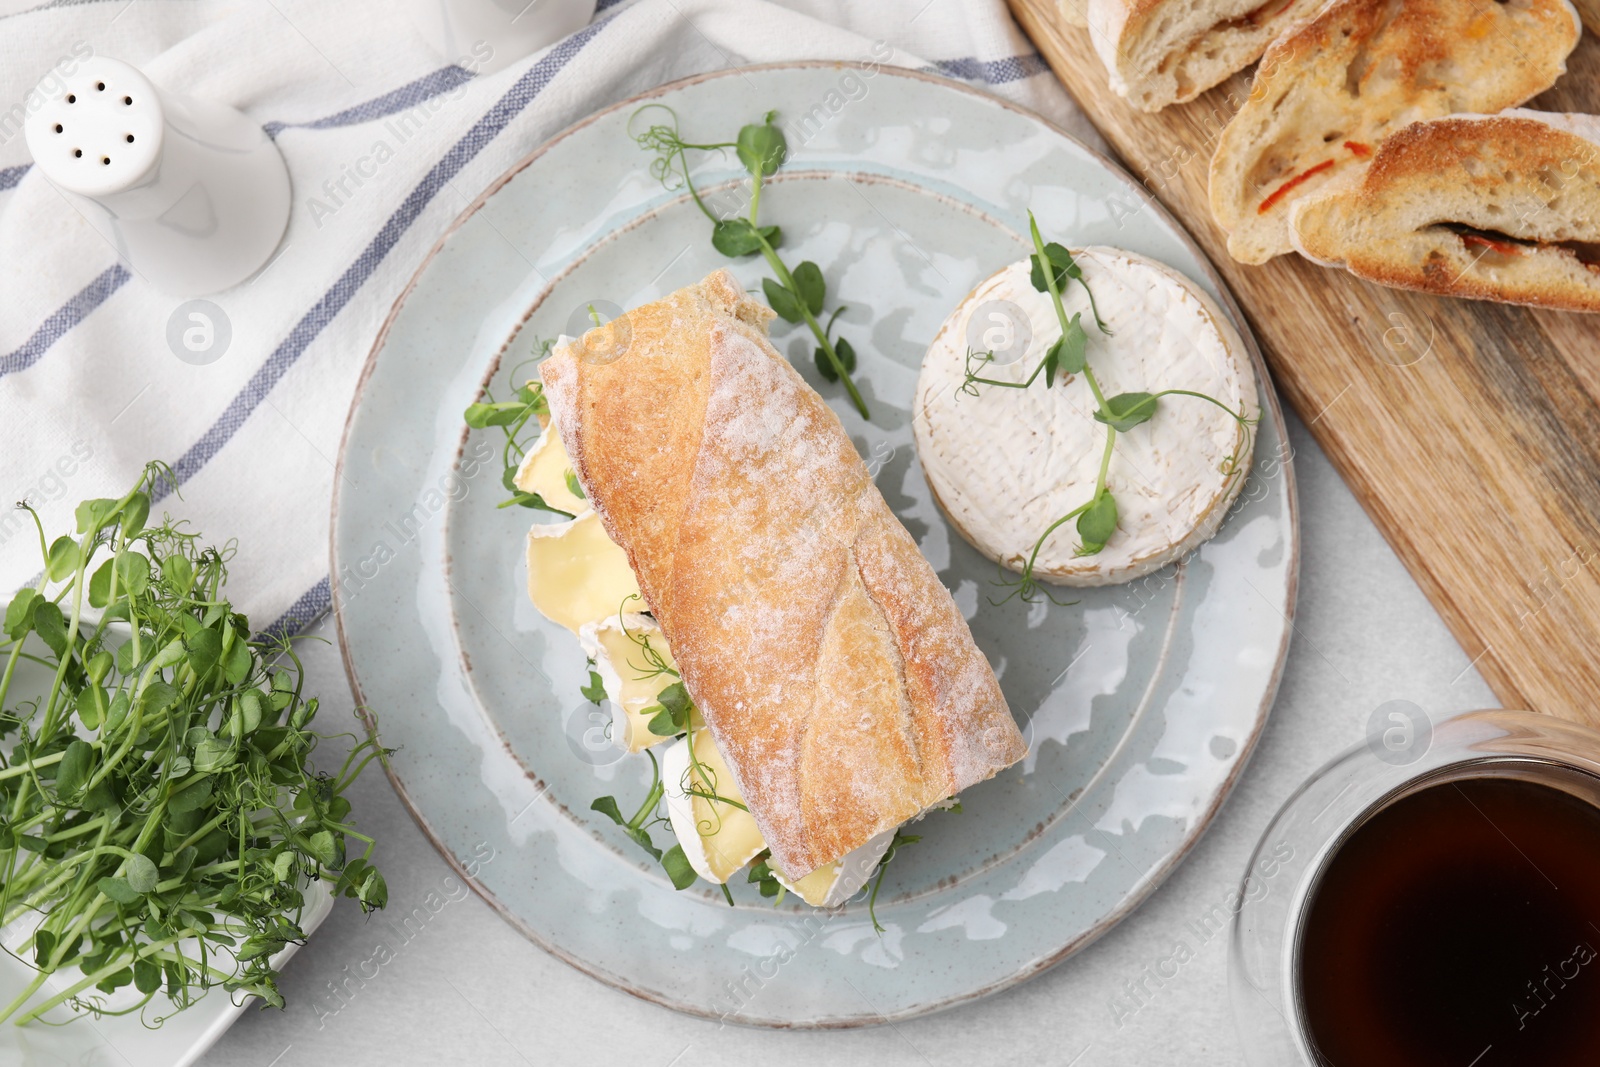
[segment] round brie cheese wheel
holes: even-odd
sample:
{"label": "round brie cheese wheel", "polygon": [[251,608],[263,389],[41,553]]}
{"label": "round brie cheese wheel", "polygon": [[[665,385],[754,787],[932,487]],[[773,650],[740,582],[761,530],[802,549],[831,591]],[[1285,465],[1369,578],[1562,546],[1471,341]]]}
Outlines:
{"label": "round brie cheese wheel", "polygon": [[[1092,247],[1073,253],[1110,335],[1098,330],[1085,286],[1070,280],[1061,297],[1069,320],[1077,312],[1088,339],[1085,357],[1104,395],[1182,389],[1213,397],[1229,410],[1193,396],[1162,396],[1152,419],[1117,435],[1106,481],[1119,510],[1117,529],[1096,555],[1077,555],[1081,542],[1074,522],[1063,523],[1043,542],[1033,569],[1033,578],[1062,585],[1087,586],[1126,583],[1187,554],[1214,535],[1248,475],[1253,432],[1228,412],[1240,412],[1252,422],[1260,415],[1250,353],[1226,316],[1198,286],[1166,265],[1120,249]],[[1028,259],[1004,268],[981,283],[946,320],[923,359],[912,420],[919,458],[936,501],[962,536],[987,557],[1020,573],[1039,538],[1052,523],[1091,500],[1105,449],[1107,427],[1093,418],[1096,402],[1084,374],[1062,375],[1048,388],[1043,373],[1026,389],[964,383],[969,365],[984,378],[1021,383],[1063,334],[1049,295],[1032,288]]]}

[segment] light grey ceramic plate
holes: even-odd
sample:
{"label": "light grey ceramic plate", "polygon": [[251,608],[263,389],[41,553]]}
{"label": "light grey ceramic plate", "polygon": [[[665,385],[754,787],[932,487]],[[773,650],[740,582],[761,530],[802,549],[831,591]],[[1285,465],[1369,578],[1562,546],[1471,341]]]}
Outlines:
{"label": "light grey ceramic plate", "polygon": [[[1276,400],[1258,360],[1264,416],[1244,501],[1216,539],[1186,563],[1132,586],[1087,591],[1074,606],[990,604],[996,570],[952,532],[930,499],[912,444],[908,410],[922,353],[944,317],[978,280],[1024,253],[1027,209],[1064,244],[1116,244],[1170,263],[1234,308],[1207,262],[1172,219],[1115,166],[1033,115],[939,78],[886,69],[863,81],[853,66],[818,64],[738,70],[665,87],[643,99],[675,107],[689,140],[723,140],[771,107],[790,118],[791,161],[764,195],[763,219],[783,226],[785,256],[815,260],[848,308],[840,327],[862,357],[858,379],[875,417],[864,423],[813,369],[805,337],[780,322],[774,340],[839,412],[885,495],[963,607],[1032,746],[1026,762],[963,794],[964,813],[935,813],[893,865],[877,904],[880,937],[860,901],[831,914],[769,904],[741,885],[736,908],[703,885],[681,893],[589,803],[602,793],[639,803],[649,778],[648,761],[594,748],[584,660],[571,634],[543,620],[526,600],[522,546],[533,511],[500,509],[498,431],[465,435],[460,414],[487,380],[500,392],[539,338],[581,332],[590,302],[609,313],[661,296],[725,265],[698,210],[657,183],[626,129],[637,100],[594,116],[534,153],[473,205],[421,269],[377,342],[350,417],[335,491],[332,547],[339,632],[357,698],[377,714],[395,786],[442,852],[520,931],[589,974],[661,1005],[740,1023],[787,1027],[851,1026],[904,1018],[996,991],[1038,973],[1093,940],[1139,903],[1194,844],[1241,771],[1269,712],[1289,636],[1298,547],[1293,480]],[[734,160],[709,162],[697,179],[711,191],[739,174]],[[759,285],[760,264],[743,260],[732,268],[749,286]]]}

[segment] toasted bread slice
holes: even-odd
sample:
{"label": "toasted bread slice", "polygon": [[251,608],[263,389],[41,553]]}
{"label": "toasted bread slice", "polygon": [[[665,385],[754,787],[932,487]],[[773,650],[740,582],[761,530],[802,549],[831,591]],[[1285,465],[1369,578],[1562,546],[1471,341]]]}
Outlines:
{"label": "toasted bread slice", "polygon": [[1107,69],[1112,89],[1140,109],[1151,112],[1192,99],[1255,61],[1272,41],[1294,23],[1313,14],[1326,0],[1088,0],[1085,15],[1093,44]]}
{"label": "toasted bread slice", "polygon": [[1216,222],[1229,233],[1229,252],[1239,261],[1258,264],[1291,250],[1287,217],[1293,203],[1366,166],[1378,144],[1411,122],[1458,113],[1491,113],[1520,104],[1555,84],[1582,30],[1569,0],[1521,0],[1477,3],[1466,0],[1335,0],[1268,49],[1259,67],[1250,96],[1220,136],[1210,169],[1210,202]]}
{"label": "toasted bread slice", "polygon": [[1294,247],[1310,258],[1382,284],[1442,294],[1577,311],[1600,312],[1600,117],[1515,110],[1495,116],[1456,116],[1413,124],[1387,140],[1361,179],[1297,202],[1290,214]]}

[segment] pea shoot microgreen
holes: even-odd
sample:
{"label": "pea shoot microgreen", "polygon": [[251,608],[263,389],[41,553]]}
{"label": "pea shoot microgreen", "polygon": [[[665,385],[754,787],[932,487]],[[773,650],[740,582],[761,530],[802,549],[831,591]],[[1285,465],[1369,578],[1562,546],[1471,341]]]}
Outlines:
{"label": "pea shoot microgreen", "polygon": [[[509,497],[498,504],[500,508],[515,506],[540,510],[571,518],[572,513],[550,505],[537,493],[527,493],[517,488],[515,478],[528,449],[538,437],[538,431],[527,437],[523,433],[531,420],[539,430],[539,416],[549,417],[548,403],[538,382],[527,381],[515,389],[512,400],[495,401],[491,390],[485,389],[484,398],[465,408],[464,419],[469,428],[481,430],[497,426],[503,433],[501,482]],[[554,344],[552,339],[536,339],[532,357],[512,369],[509,375],[514,381],[521,366],[540,361],[548,356]],[[585,498],[574,472],[569,470],[565,475],[568,487],[576,497]],[[591,307],[591,316],[598,318]]]}
{"label": "pea shoot microgreen", "polygon": [[[1074,521],[1079,540],[1075,557],[1099,554],[1118,528],[1118,504],[1107,482],[1118,434],[1129,432],[1156,416],[1160,400],[1169,396],[1195,397],[1217,406],[1247,431],[1246,447],[1238,454],[1247,456],[1249,431],[1258,421],[1206,394],[1184,389],[1169,389],[1156,392],[1132,391],[1106,397],[1088,359],[1088,335],[1081,322],[1081,312],[1067,317],[1062,295],[1070,282],[1077,282],[1086,292],[1097,331],[1109,337],[1113,332],[1100,316],[1093,292],[1070,251],[1058,243],[1043,241],[1036,219],[1029,212],[1030,234],[1035,251],[1030,256],[1030,280],[1036,291],[1048,293],[1062,334],[1026,379],[1019,382],[983,377],[981,371],[995,358],[993,353],[968,352],[964,378],[958,393],[979,397],[979,386],[1020,389],[1030,388],[1042,372],[1047,390],[1061,373],[1064,385],[1072,376],[1081,374],[1094,400],[1093,420],[1106,427],[1106,437],[1091,498],[1051,523],[1036,540],[1018,579],[1003,578],[1001,583],[1015,587],[1010,595],[1032,604],[1039,594],[1050,596],[1033,574],[1043,544],[1063,525]],[[1240,466],[1236,455],[1225,459],[1221,472],[1231,478]]]}
{"label": "pea shoot microgreen", "polygon": [[652,767],[652,782],[644,800],[632,816],[624,818],[615,796],[602,796],[591,803],[592,809],[610,818],[640,847],[661,865],[676,889],[683,890],[693,884],[697,876],[680,846],[676,844],[665,852],[654,845],[650,831],[655,824],[669,822],[659,811],[665,792],[659,764],[653,752],[647,749],[645,753],[649,759]]}
{"label": "pea shoot microgreen", "polygon": [[584,698],[594,704],[601,704],[608,698],[600,674],[595,669],[591,660],[588,672],[588,682],[582,687],[580,691]]}
{"label": "pea shoot microgreen", "polygon": [[748,869],[746,878],[747,884],[757,884],[760,895],[764,898],[772,898],[774,907],[780,906],[787,891],[770,868],[770,850],[765,850],[757,856]]}
{"label": "pea shoot microgreen", "polygon": [[[301,924],[308,882],[321,879],[368,911],[385,905],[388,887],[372,862],[373,840],[353,827],[345,791],[371,760],[385,758],[374,736],[358,742],[335,775],[319,774],[308,761],[321,736],[309,730],[319,702],[304,695],[302,667],[287,638],[256,635],[226,597],[227,565],[235,546],[207,547],[179,522],[149,523],[150,496],[172,472],[154,463],[122,498],[86,500],[76,508],[77,532],[48,542],[38,515],[23,503],[38,530],[45,570],[36,585],[19,590],[5,611],[0,682],[0,737],[12,741],[0,756],[0,925],[34,914],[41,919],[12,954],[36,973],[0,1013],[0,1020],[34,1021],[60,1005],[95,1016],[111,1013],[104,996],[131,984],[142,999],[115,1014],[144,1010],[161,990],[182,1010],[216,986],[284,1007],[270,959],[281,947],[305,939]],[[70,966],[80,971],[34,1003],[47,980]]]}
{"label": "pea shoot microgreen", "polygon": [[[721,254],[736,259],[761,253],[776,277],[762,279],[763,292],[773,310],[787,322],[807,325],[817,343],[813,356],[818,371],[826,381],[842,383],[853,405],[863,418],[871,418],[867,406],[851,376],[856,368],[856,354],[847,339],[833,337],[834,326],[843,307],[836,309],[823,326],[819,321],[826,301],[826,284],[821,270],[815,262],[803,261],[791,271],[776,251],[782,245],[782,232],[777,225],[761,226],[759,216],[764,180],[777,172],[787,159],[788,149],[785,133],[774,123],[778,113],[769,110],[760,122],[741,127],[734,142],[690,143],[680,136],[678,115],[669,107],[654,103],[635,111],[634,118],[648,111],[665,113],[634,137],[639,146],[655,155],[649,172],[668,189],[686,188],[699,209],[712,223],[711,245]],[[723,217],[712,211],[693,182],[687,152],[725,152],[731,148],[751,178],[751,193],[747,215]]]}

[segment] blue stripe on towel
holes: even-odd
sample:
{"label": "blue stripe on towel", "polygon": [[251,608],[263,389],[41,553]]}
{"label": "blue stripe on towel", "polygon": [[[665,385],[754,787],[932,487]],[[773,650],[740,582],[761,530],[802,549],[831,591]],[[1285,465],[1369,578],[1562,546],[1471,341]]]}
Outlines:
{"label": "blue stripe on towel", "polygon": [[472,80],[473,75],[462,67],[453,65],[441,68],[394,90],[323,118],[303,123],[276,121],[266,123],[263,128],[270,137],[275,139],[284,129],[325,129],[359,124],[388,116],[414,107],[433,97],[455,89]]}
{"label": "blue stripe on towel", "polygon": [[[357,259],[311,309],[298,322],[206,433],[172,466],[179,484],[186,482],[225,446],[266,396],[299,359],[312,342],[356,294],[441,189],[543,91],[553,79],[610,20],[590,25],[563,41],[532,66],[488,112],[443,157],[397,209]],[[163,499],[171,490],[167,482],[154,500]]]}
{"label": "blue stripe on towel", "polygon": [[302,632],[328,612],[331,606],[330,578],[324,577],[299,598],[280,618],[255,636],[256,640],[280,640],[290,638]]}
{"label": "blue stripe on towel", "polygon": [[81,321],[132,277],[123,264],[117,263],[104,271],[46,319],[28,340],[15,350],[0,356],[0,377],[25,369],[37,361],[52,344]]}
{"label": "blue stripe on towel", "polygon": [[1038,53],[1006,57],[995,60],[980,60],[974,57],[967,57],[934,61],[926,70],[963,80],[980,82],[991,85],[1003,84],[1024,79],[1048,71],[1048,64]]}

